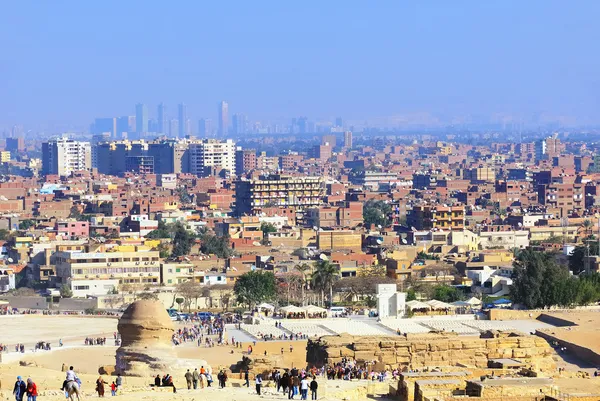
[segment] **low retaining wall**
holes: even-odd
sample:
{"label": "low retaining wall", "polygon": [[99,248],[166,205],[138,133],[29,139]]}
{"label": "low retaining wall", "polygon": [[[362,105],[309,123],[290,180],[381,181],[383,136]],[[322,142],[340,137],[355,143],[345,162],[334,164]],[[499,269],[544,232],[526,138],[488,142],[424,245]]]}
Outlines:
{"label": "low retaining wall", "polygon": [[573,322],[563,318],[555,315],[551,315],[544,313],[538,317],[538,320],[542,321],[542,322],[550,324],[557,327],[563,327],[576,326]]}
{"label": "low retaining wall", "polygon": [[574,354],[578,358],[591,364],[596,366],[600,366],[600,355],[592,350],[556,337],[551,334],[547,332],[541,331],[536,331],[536,335],[545,339],[550,343],[554,341],[558,342],[561,347],[567,347],[568,351]]}

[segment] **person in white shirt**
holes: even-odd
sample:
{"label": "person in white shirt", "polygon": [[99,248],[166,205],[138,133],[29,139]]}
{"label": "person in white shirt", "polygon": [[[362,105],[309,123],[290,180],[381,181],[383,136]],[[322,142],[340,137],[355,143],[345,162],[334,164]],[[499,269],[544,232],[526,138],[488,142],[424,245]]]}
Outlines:
{"label": "person in white shirt", "polygon": [[261,395],[261,393],[262,377],[259,373],[258,375],[256,375],[255,381],[256,387],[256,391],[258,395]]}
{"label": "person in white shirt", "polygon": [[307,400],[307,394],[309,386],[309,382],[306,376],[304,376],[300,383],[301,399],[302,400]]}

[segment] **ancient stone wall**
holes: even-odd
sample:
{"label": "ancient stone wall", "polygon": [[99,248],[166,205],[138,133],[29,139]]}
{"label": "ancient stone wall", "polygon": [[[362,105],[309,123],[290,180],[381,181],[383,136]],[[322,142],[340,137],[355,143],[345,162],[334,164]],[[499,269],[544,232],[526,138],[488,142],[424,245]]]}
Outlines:
{"label": "ancient stone wall", "polygon": [[497,336],[493,338],[485,338],[439,335],[427,335],[422,338],[407,339],[403,337],[354,337],[349,335],[335,336],[326,336],[316,341],[309,341],[307,348],[307,361],[318,366],[325,364],[336,364],[349,357],[361,362],[373,362],[377,365],[392,368],[420,369],[427,367],[456,366],[486,368],[489,359],[506,358],[514,358],[538,370],[552,369],[554,365],[552,358],[553,350],[544,339],[527,335],[519,336],[513,334],[509,336]]}

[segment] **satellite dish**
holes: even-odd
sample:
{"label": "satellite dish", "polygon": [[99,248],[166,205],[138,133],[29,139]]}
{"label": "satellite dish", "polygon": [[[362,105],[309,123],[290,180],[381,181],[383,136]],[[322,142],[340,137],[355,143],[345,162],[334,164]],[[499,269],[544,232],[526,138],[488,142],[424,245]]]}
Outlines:
{"label": "satellite dish", "polygon": [[318,229],[318,227],[317,226],[313,226],[313,230],[317,231]]}
{"label": "satellite dish", "polygon": [[328,259],[327,255],[323,254],[320,254],[319,257],[321,260],[325,261],[329,260]]}
{"label": "satellite dish", "polygon": [[402,238],[402,242],[403,244],[407,244],[407,240],[404,238]]}
{"label": "satellite dish", "polygon": [[380,229],[383,227],[380,225],[377,226],[379,230]]}
{"label": "satellite dish", "polygon": [[260,242],[256,241],[254,241],[253,244],[255,246],[261,246]]}
{"label": "satellite dish", "polygon": [[377,244],[381,245],[383,242],[381,239],[378,239],[376,240]]}
{"label": "satellite dish", "polygon": [[9,257],[7,260],[9,263],[13,263],[13,259]]}

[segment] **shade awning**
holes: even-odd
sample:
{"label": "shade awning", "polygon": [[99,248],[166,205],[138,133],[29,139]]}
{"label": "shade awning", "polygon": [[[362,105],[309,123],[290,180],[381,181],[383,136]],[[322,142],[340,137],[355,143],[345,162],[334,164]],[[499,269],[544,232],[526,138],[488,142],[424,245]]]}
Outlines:
{"label": "shade awning", "polygon": [[406,306],[411,310],[418,309],[424,309],[431,310],[431,306],[426,303],[421,302],[416,300],[414,300],[406,302]]}
{"label": "shade awning", "polygon": [[256,306],[260,309],[266,309],[273,310],[276,308],[272,305],[264,302]]}
{"label": "shade awning", "polygon": [[443,309],[451,309],[456,308],[452,305],[441,301],[435,300],[430,300],[425,303],[432,307],[431,308],[436,310]]}
{"label": "shade awning", "polygon": [[287,314],[292,313],[305,313],[305,310],[299,307],[293,305],[290,305],[280,308],[280,312],[281,311]]}
{"label": "shade awning", "polygon": [[306,305],[308,306],[304,306],[302,309],[308,313],[326,313],[327,311],[326,309],[313,305]]}
{"label": "shade awning", "polygon": [[472,305],[481,305],[482,303],[482,301],[475,297],[473,297],[466,301],[464,301]]}

